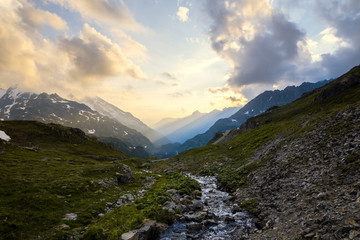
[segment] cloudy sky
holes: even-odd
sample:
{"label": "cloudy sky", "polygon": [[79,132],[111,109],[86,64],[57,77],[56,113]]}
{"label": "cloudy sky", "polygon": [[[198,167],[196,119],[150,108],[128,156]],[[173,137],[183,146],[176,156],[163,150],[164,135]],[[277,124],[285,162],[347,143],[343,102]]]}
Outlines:
{"label": "cloudy sky", "polygon": [[281,89],[288,85],[297,85],[304,81],[313,82],[338,76],[360,63],[360,5],[358,0],[168,0],[0,0],[0,89],[15,86],[33,92],[56,92],[66,98],[80,99],[86,96],[98,96],[131,113],[150,125],[165,117],[182,117],[198,110],[205,112],[226,107],[243,105],[264,90]]}

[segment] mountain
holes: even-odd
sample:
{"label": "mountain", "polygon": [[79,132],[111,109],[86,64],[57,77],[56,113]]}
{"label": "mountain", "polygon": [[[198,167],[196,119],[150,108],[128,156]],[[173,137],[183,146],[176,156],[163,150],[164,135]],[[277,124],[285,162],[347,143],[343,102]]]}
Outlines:
{"label": "mountain", "polygon": [[6,90],[0,88],[0,99],[6,92]]}
{"label": "mountain", "polygon": [[[181,118],[166,118],[161,120],[153,126],[153,128],[165,136],[169,135],[175,131],[195,121],[206,114],[207,113],[202,113],[198,111],[194,111],[191,115]],[[169,139],[173,142],[177,141],[173,139]]]}
{"label": "mountain", "polygon": [[5,120],[35,120],[47,123],[57,123],[63,125],[82,129],[85,132],[90,135],[105,137],[111,137],[119,139],[128,145],[134,147],[141,146],[151,151],[155,150],[153,144],[144,136],[140,133],[123,125],[117,121],[106,116],[104,116],[88,107],[87,105],[65,99],[56,94],[50,94],[44,93],[38,94],[26,92],[21,92],[17,89],[13,88],[9,88],[6,92],[0,99],[0,119]]}
{"label": "mountain", "polygon": [[264,112],[271,107],[276,106],[281,106],[289,103],[300,97],[303,94],[307,92],[320,87],[324,85],[330,81],[325,80],[314,83],[307,82],[303,83],[299,86],[291,86],[287,87],[283,90],[266,91],[262,93],[249,102],[237,112],[228,118],[220,119],[213,125],[204,133],[198,135],[191,139],[189,139],[183,144],[179,150],[181,152],[192,148],[204,146],[214,137],[217,132],[224,132],[224,131],[237,128],[249,118],[257,115]]}
{"label": "mountain", "polygon": [[[234,212],[245,210],[253,216],[255,228],[246,235],[246,239],[359,239],[360,235],[360,133],[360,65],[342,76],[317,89],[311,91],[289,104],[279,107],[272,108],[254,117],[250,118],[237,129],[232,130],[218,143],[186,151],[168,160],[157,163],[152,169],[188,172],[195,175],[211,175],[216,176],[220,187],[230,192],[233,206],[240,208],[232,208]],[[240,232],[230,239],[243,239],[243,232]]]}
{"label": "mountain", "polygon": [[118,121],[124,125],[132,129],[135,129],[141,133],[149,139],[156,145],[160,146],[164,144],[170,143],[171,142],[162,135],[149,127],[140,120],[132,115],[131,113],[124,111],[113,105],[98,97],[92,98],[87,97],[83,101],[84,103],[94,110],[105,116],[112,118]]}
{"label": "mountain", "polygon": [[173,142],[177,142],[182,143],[200,133],[204,132],[215,123],[218,119],[225,118],[230,116],[239,110],[239,107],[233,107],[231,108],[226,108],[221,111],[217,110],[214,110],[208,113],[201,113],[198,111],[196,111],[191,115],[187,117],[179,119],[165,119],[156,124],[157,130],[162,133]]}

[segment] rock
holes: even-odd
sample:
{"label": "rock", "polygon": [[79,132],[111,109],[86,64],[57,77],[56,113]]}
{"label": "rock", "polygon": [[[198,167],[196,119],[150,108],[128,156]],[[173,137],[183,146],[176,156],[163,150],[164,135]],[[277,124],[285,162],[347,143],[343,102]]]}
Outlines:
{"label": "rock", "polygon": [[194,195],[196,199],[201,199],[202,194],[201,191],[197,190],[194,190],[192,193],[193,197]]}
{"label": "rock", "polygon": [[69,214],[65,214],[64,218],[61,220],[72,220],[73,221],[77,219],[77,214],[75,213],[67,213]]}
{"label": "rock", "polygon": [[66,229],[70,229],[70,226],[66,224],[62,224],[57,228],[60,230]]}
{"label": "rock", "polygon": [[122,173],[116,172],[116,176],[118,184],[126,183],[131,182],[135,179],[134,178],[131,171],[130,167],[126,166],[128,165],[123,164],[123,171]]}
{"label": "rock", "polygon": [[310,233],[309,233],[303,236],[306,238],[313,238],[315,235],[316,234],[312,232]]}
{"label": "rock", "polygon": [[203,203],[199,200],[193,200],[192,204],[190,205],[190,209],[193,210],[201,210],[203,207]]}
{"label": "rock", "polygon": [[181,212],[186,212],[187,208],[186,206],[182,204],[178,204],[177,206],[176,204],[176,210],[179,210]]}
{"label": "rock", "polygon": [[130,231],[121,235],[121,240],[139,240],[139,235],[137,231],[135,230],[131,231]]}
{"label": "rock", "polygon": [[130,231],[121,235],[121,240],[148,240],[155,239],[157,238],[159,234],[158,229],[156,226],[156,221],[152,220],[146,220],[141,228],[138,228],[140,229]]}
{"label": "rock", "polygon": [[177,190],[175,189],[170,189],[165,192],[170,193],[168,194],[173,195],[177,193]]}
{"label": "rock", "polygon": [[157,229],[156,226],[156,221],[152,220],[147,220],[140,229],[137,230],[139,234],[139,240],[147,240],[156,239],[158,235]]}
{"label": "rock", "polygon": [[187,229],[191,230],[198,231],[202,229],[202,223],[192,222],[187,225]]}
{"label": "rock", "polygon": [[187,221],[191,221],[200,222],[204,220],[207,216],[207,212],[197,212],[193,214],[185,214],[184,216]]}
{"label": "rock", "polygon": [[233,204],[232,208],[231,209],[231,210],[233,214],[237,212],[240,212],[241,210],[240,206],[237,204]]}
{"label": "rock", "polygon": [[360,239],[360,231],[351,230],[349,235],[349,239],[351,240],[356,239]]}
{"label": "rock", "polygon": [[157,230],[157,232],[161,234],[161,233],[165,232],[168,228],[169,227],[168,224],[156,222],[155,226]]}

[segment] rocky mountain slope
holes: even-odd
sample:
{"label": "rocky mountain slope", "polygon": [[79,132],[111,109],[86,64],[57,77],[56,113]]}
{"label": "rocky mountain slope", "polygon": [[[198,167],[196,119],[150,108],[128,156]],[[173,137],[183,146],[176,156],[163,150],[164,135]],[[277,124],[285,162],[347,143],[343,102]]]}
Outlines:
{"label": "rocky mountain slope", "polygon": [[134,147],[141,146],[150,151],[154,151],[154,146],[147,138],[140,133],[124,125],[117,121],[92,110],[87,105],[65,99],[56,94],[50,94],[44,93],[38,94],[26,92],[21,92],[14,88],[10,88],[6,92],[0,99],[0,119],[7,120],[35,120],[47,123],[57,123],[67,126],[79,128],[88,134],[97,136],[117,138],[129,145]]}
{"label": "rocky mountain slope", "polygon": [[169,160],[157,163],[152,169],[179,170],[208,175],[215,175],[223,188],[232,193],[234,202],[241,208],[246,210],[254,216],[257,227],[248,233],[240,233],[233,239],[360,239],[360,132],[360,65],[347,73],[326,85],[307,94],[288,105],[271,109],[255,117],[249,119],[237,130],[233,130],[220,142],[184,152]]}
{"label": "rocky mountain slope", "polygon": [[132,129],[136,129],[137,131],[141,133],[157,146],[160,146],[164,144],[170,143],[171,142],[162,135],[156,131],[152,129],[145,124],[139,119],[135,117],[130,113],[124,111],[113,105],[98,97],[92,98],[88,97],[82,101],[93,110],[98,112],[103,115],[116,120],[128,127]]}
{"label": "rocky mountain slope", "polygon": [[264,112],[269,108],[273,106],[281,106],[289,103],[300,97],[304,93],[325,85],[329,81],[321,81],[316,83],[310,83],[306,82],[298,86],[291,86],[287,87],[283,90],[266,91],[256,97],[235,113],[229,117],[220,119],[213,124],[208,130],[188,140],[180,147],[179,152],[180,152],[196,147],[200,147],[205,145],[214,137],[217,132],[224,132],[224,131],[237,128],[249,118],[257,115]]}

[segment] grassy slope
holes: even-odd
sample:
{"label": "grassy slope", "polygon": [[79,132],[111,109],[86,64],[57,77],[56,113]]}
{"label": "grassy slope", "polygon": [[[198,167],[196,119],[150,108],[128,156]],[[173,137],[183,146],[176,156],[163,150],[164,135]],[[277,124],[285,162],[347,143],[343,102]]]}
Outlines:
{"label": "grassy slope", "polygon": [[[122,194],[138,192],[149,180],[150,175],[156,177],[158,187],[163,187],[165,180],[170,176],[161,176],[144,172],[136,168],[144,163],[144,160],[132,159],[108,146],[84,135],[81,131],[57,125],[45,124],[33,121],[6,121],[0,123],[0,129],[6,132],[11,138],[10,142],[0,141],[0,239],[33,239],[40,235],[42,239],[58,239],[84,230],[86,226],[96,225],[99,220],[98,214],[103,213],[107,202],[115,202]],[[119,218],[117,229],[110,231],[120,234],[137,226],[142,220],[152,215],[140,210],[123,208],[127,217],[135,211],[136,221],[129,218]],[[133,167],[134,181],[130,183],[117,184],[117,174],[122,173],[124,169],[123,162]],[[66,213],[78,213],[76,221],[62,220]],[[181,180],[175,181],[173,185],[180,184]],[[69,225],[64,228],[62,224]]]}
{"label": "grassy slope", "polygon": [[337,88],[350,76],[360,77],[360,67],[356,67],[345,75],[308,95],[282,107],[274,109],[249,120],[256,122],[259,126],[254,129],[232,131],[229,137],[236,137],[232,140],[221,144],[213,145],[209,145],[184,152],[170,159],[169,161],[159,162],[153,166],[153,170],[168,169],[183,170],[207,175],[218,174],[218,179],[221,185],[230,191],[234,191],[237,187],[246,187],[247,183],[247,175],[253,170],[264,164],[271,156],[271,148],[268,155],[258,158],[253,154],[264,148],[268,142],[275,141],[279,139],[283,142],[290,141],[311,130],[316,129],[316,125],[335,115],[338,112],[355,105],[359,105],[360,101],[360,85],[355,85],[323,100],[317,99],[321,92],[328,90],[331,88]]}

